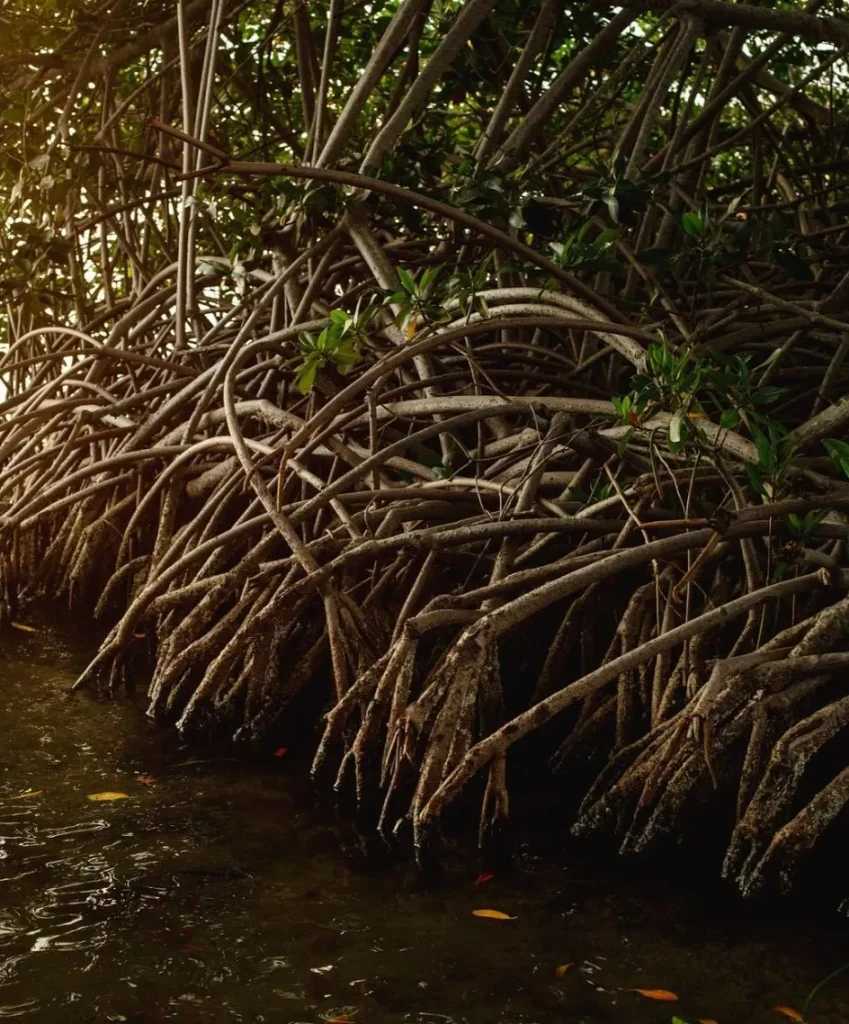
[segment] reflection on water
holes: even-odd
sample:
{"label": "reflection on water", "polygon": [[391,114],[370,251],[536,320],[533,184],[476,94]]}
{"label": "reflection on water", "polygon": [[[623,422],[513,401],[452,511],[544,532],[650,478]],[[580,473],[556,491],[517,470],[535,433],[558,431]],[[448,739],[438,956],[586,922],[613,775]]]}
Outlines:
{"label": "reflection on water", "polygon": [[[419,891],[407,882],[403,867],[364,875],[344,861],[333,828],[306,804],[292,765],[271,757],[214,761],[181,747],[174,736],[151,725],[132,701],[104,701],[67,692],[85,653],[47,633],[10,634],[0,639],[0,1016],[57,1022],[263,1021],[305,1024],[349,1017],[353,1024],[414,1021],[420,1024],[668,1024],[674,1013],[692,1024],[701,1017],[725,1024],[776,1024],[775,1004],[798,1005],[818,980],[849,959],[849,929],[841,919],[818,923],[709,906],[705,897],[655,880],[612,880],[584,867],[545,864],[526,854],[518,874],[474,885],[478,867],[470,861],[466,879],[436,891]],[[839,977],[817,996],[810,1024],[845,1024],[849,1019],[849,982]],[[668,988],[681,996],[677,1003],[652,1003],[629,989]],[[482,920],[471,912],[494,907],[517,917],[514,921]],[[89,802],[88,793],[125,792],[130,798],[106,804]],[[573,964],[560,978],[556,967]]]}

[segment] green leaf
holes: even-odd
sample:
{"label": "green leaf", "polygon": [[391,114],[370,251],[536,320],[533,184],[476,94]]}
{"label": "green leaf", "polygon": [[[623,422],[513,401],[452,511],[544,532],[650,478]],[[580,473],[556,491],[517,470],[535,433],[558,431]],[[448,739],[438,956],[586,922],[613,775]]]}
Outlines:
{"label": "green leaf", "polygon": [[757,495],[765,495],[765,488],[759,467],[747,460],[744,464],[748,475],[751,488]]}
{"label": "green leaf", "polygon": [[648,351],[648,356],[649,364],[653,374],[656,376],[660,375],[665,366],[664,355],[665,350],[663,346],[656,344],[650,344]]}
{"label": "green leaf", "polygon": [[839,467],[845,476],[849,477],[849,444],[843,441],[831,438],[823,439],[823,445],[835,464]]}
{"label": "green leaf", "polygon": [[832,438],[827,438],[823,440],[823,444],[831,458],[839,458],[844,459],[849,458],[849,444],[841,440]]}
{"label": "green leaf", "polygon": [[421,278],[420,289],[422,293],[429,293],[443,269],[442,264],[425,270]]}
{"label": "green leaf", "polygon": [[693,212],[687,212],[682,217],[682,226],[685,233],[692,237],[699,238],[704,234],[705,225],[702,217],[699,213]]}
{"label": "green leaf", "polygon": [[770,404],[787,393],[791,389],[769,385],[757,390],[752,396],[752,400],[755,405],[763,405]]}
{"label": "green leaf", "polygon": [[404,269],[398,266],[397,273],[400,281],[405,292],[410,296],[415,296],[417,293],[417,288],[415,282],[409,273]]}
{"label": "green leaf", "polygon": [[344,373],[358,363],[362,357],[355,339],[349,338],[339,343],[332,354],[333,361]]}
{"label": "green leaf", "polygon": [[630,442],[634,432],[634,428],[629,428],[617,444],[617,455],[621,457],[626,451]]}
{"label": "green leaf", "polygon": [[740,415],[736,409],[725,409],[720,416],[720,426],[724,429],[732,429],[740,423]]}
{"label": "green leaf", "polygon": [[775,455],[769,438],[760,431],[756,431],[754,438],[755,443],[758,453],[759,459],[758,463],[759,467],[768,471],[774,468]]}
{"label": "green leaf", "polygon": [[632,400],[630,396],[626,395],[624,396],[613,396],[611,400],[615,410],[620,419],[626,424],[629,420],[629,416],[632,406]]}
{"label": "green leaf", "polygon": [[799,515],[791,513],[787,515],[786,520],[791,533],[798,538],[803,535],[803,521]]}
{"label": "green leaf", "polygon": [[299,372],[297,379],[297,387],[300,392],[305,395],[309,393],[313,388],[319,367],[319,360],[315,359],[308,359]]}

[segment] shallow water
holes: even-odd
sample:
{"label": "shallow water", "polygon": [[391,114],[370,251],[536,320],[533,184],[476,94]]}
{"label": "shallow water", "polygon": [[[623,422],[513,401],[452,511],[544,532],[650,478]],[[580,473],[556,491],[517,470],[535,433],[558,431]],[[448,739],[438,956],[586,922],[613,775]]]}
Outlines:
{"label": "shallow water", "polygon": [[[525,852],[516,874],[474,885],[478,867],[470,856],[467,876],[436,891],[417,891],[403,866],[364,874],[344,859],[332,825],[304,799],[303,774],[284,757],[212,761],[146,721],[137,703],[67,693],[84,660],[84,647],[45,632],[7,630],[0,642],[0,1016],[57,1022],[262,1021],[307,1024],[349,1017],[353,1024],[416,1022],[420,1024],[662,1024],[676,1015],[692,1024],[700,1018],[726,1024],[780,1023],[775,1004],[797,1006],[820,979],[849,959],[849,925],[837,916],[818,921],[716,901],[713,891],[693,892],[659,878],[609,878],[597,869],[546,863]],[[813,1024],[845,1024],[849,1019],[849,973],[825,986],[807,1018]],[[672,989],[678,1002],[652,1002],[628,989]],[[510,921],[478,919],[472,910],[493,907],[516,917]],[[127,792],[129,799],[97,803],[86,796],[103,791]],[[561,979],[555,968],[573,964]]]}

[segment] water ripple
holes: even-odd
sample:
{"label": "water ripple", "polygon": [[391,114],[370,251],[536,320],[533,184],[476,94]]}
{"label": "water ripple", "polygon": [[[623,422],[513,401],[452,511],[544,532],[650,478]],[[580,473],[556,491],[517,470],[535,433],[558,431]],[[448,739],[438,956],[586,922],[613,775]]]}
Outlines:
{"label": "water ripple", "polygon": [[44,836],[47,839],[54,839],[68,837],[75,837],[93,832],[103,831],[110,827],[108,821],[101,819],[96,819],[71,824],[45,831]]}
{"label": "water ripple", "polygon": [[22,1016],[37,1012],[41,1007],[41,1003],[33,998],[22,1003],[11,1005],[0,1005],[0,1018],[8,1018]]}

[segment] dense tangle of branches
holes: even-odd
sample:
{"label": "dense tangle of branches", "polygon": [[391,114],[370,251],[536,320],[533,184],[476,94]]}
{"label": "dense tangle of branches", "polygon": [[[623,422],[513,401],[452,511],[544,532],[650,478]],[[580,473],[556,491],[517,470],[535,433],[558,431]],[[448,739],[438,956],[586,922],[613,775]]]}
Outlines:
{"label": "dense tangle of branches", "polygon": [[645,851],[680,833],[694,810],[734,806],[724,870],[747,892],[789,873],[839,816],[849,796],[849,762],[837,752],[849,724],[847,614],[849,610],[846,355],[849,350],[846,114],[849,23],[819,0],[793,10],[709,0],[606,5],[514,2],[177,0],[177,4],[108,2],[10,12],[0,30],[18,46],[0,59],[4,100],[0,290],[5,306],[0,433],[0,570],[6,616],[24,601],[63,597],[108,619],[112,629],[79,684],[117,689],[145,636],[155,649],[149,712],[187,730],[255,740],[314,730],[317,777],[353,792],[386,837],[409,826],[420,850],[457,794],[480,779],[482,838],[509,815],[510,763],[542,753],[574,803],[576,833],[610,835],[626,851]]}

